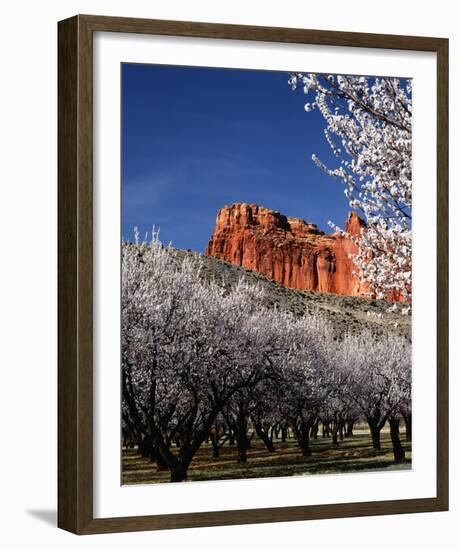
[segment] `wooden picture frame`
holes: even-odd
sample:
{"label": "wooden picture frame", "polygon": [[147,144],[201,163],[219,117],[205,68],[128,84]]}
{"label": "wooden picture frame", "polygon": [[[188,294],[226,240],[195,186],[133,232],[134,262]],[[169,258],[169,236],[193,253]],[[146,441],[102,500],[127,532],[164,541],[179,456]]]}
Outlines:
{"label": "wooden picture frame", "polygon": [[[58,27],[59,69],[58,107],[59,261],[59,278],[58,453],[58,526],[75,534],[84,534],[288,521],[390,514],[443,511],[448,509],[448,39],[435,38],[218,24],[79,15],[60,22]],[[93,252],[93,98],[93,35],[96,31],[242,40],[434,52],[437,57],[437,486],[436,497],[398,500],[256,509],[93,519]]]}

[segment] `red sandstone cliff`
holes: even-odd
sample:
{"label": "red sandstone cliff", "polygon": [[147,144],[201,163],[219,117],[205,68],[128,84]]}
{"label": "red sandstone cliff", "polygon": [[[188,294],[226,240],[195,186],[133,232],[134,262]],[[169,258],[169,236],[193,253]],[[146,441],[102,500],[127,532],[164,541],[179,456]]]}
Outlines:
{"label": "red sandstone cliff", "polygon": [[[316,225],[297,218],[291,218],[263,207],[245,204],[234,204],[223,208],[217,213],[216,225],[206,250],[206,254],[259,272],[291,288],[356,296],[364,293],[352,271],[356,269],[348,254],[356,254],[356,246],[347,238],[336,233],[328,235],[318,229]],[[349,234],[357,236],[365,224],[355,213],[350,213],[345,228]]]}

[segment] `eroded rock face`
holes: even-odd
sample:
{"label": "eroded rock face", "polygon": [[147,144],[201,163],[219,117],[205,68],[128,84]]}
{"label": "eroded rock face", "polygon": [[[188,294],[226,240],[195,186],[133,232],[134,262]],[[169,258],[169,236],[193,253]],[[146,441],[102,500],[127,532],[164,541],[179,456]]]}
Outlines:
{"label": "eroded rock face", "polygon": [[[366,294],[366,289],[361,287],[358,278],[352,274],[357,269],[348,255],[357,253],[355,243],[337,233],[326,234],[313,224],[297,218],[287,217],[279,213],[260,206],[242,203],[224,207],[217,214],[216,225],[206,250],[206,254],[261,273],[291,288],[316,291],[354,296]],[[354,213],[350,213],[345,228],[350,235],[358,236],[365,223]]]}

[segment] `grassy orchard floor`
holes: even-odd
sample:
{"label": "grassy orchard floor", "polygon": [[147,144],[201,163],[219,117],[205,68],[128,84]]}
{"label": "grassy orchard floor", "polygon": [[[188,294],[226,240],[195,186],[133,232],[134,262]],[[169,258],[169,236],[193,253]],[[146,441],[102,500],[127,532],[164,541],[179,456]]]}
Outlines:
{"label": "grassy orchard floor", "polygon": [[[262,442],[254,437],[252,441],[252,447],[247,453],[247,464],[236,463],[236,447],[225,445],[220,449],[220,458],[213,458],[211,444],[204,444],[197,453],[188,471],[188,481],[220,480],[245,478],[282,477],[296,475],[329,474],[378,470],[406,470],[411,468],[411,444],[405,440],[404,433],[401,433],[401,439],[406,455],[406,461],[394,464],[390,435],[388,431],[381,431],[381,450],[373,450],[371,438],[366,431],[359,431],[351,438],[347,438],[339,442],[339,447],[334,447],[330,438],[324,439],[320,436],[315,440],[311,439],[312,456],[307,458],[302,456],[294,439],[288,439],[285,444],[280,441],[275,442],[276,453],[268,453]],[[157,472],[156,465],[138,455],[137,449],[122,449],[123,464],[122,484],[131,484],[169,482],[169,472]]]}

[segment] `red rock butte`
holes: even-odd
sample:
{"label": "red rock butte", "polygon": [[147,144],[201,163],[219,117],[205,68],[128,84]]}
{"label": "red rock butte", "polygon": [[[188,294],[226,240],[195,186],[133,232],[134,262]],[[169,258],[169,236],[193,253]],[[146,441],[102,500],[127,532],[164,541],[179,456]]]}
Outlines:
{"label": "red rock butte", "polygon": [[[218,213],[214,230],[206,250],[207,255],[259,272],[289,288],[339,294],[351,296],[366,295],[366,290],[353,273],[357,269],[349,256],[357,253],[357,247],[350,239],[338,233],[326,234],[315,225],[298,218],[287,217],[275,211],[253,204],[242,203],[223,207]],[[350,213],[344,229],[351,236],[358,236],[365,224],[357,214]]]}

